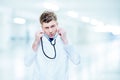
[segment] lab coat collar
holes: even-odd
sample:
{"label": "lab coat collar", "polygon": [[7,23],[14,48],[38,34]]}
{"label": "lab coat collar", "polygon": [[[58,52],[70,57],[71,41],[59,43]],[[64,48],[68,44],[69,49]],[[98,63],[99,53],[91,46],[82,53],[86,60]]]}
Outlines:
{"label": "lab coat collar", "polygon": [[[54,41],[56,38],[57,38],[58,34],[57,32],[53,38]],[[43,35],[50,41],[49,38],[50,37],[46,34]]]}

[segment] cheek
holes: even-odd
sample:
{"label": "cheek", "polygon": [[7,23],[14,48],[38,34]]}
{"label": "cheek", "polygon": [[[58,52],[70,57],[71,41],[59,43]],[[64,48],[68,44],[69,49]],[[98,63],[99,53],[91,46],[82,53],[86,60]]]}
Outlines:
{"label": "cheek", "polygon": [[57,29],[54,31],[57,32]]}
{"label": "cheek", "polygon": [[54,31],[57,32],[57,28],[58,27],[54,28]]}

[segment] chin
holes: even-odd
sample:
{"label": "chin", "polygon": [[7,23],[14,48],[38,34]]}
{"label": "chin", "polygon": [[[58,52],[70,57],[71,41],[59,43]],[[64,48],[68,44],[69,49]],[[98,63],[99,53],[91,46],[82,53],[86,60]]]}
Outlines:
{"label": "chin", "polygon": [[55,35],[49,35],[49,38],[54,38]]}
{"label": "chin", "polygon": [[54,38],[54,36],[49,36],[49,38]]}
{"label": "chin", "polygon": [[54,37],[49,35],[49,38],[53,38]]}

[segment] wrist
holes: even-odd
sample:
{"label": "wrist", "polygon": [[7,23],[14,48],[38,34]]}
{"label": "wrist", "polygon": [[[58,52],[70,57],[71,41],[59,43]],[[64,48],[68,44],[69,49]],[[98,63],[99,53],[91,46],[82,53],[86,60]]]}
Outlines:
{"label": "wrist", "polygon": [[66,46],[68,44],[68,40],[63,40],[63,42]]}
{"label": "wrist", "polygon": [[40,42],[40,38],[36,38],[35,40],[36,44],[38,42]]}

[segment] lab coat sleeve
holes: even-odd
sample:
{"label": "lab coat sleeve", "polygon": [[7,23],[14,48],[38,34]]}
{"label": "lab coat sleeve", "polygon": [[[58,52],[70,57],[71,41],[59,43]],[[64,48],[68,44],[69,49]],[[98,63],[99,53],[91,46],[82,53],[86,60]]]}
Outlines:
{"label": "lab coat sleeve", "polygon": [[78,64],[80,63],[80,56],[73,46],[71,45],[64,45],[65,50],[68,55],[68,56],[73,63],[77,65]]}
{"label": "lab coat sleeve", "polygon": [[32,51],[27,52],[24,58],[24,62],[25,66],[30,66],[34,61],[37,55],[34,51],[30,50]]}

